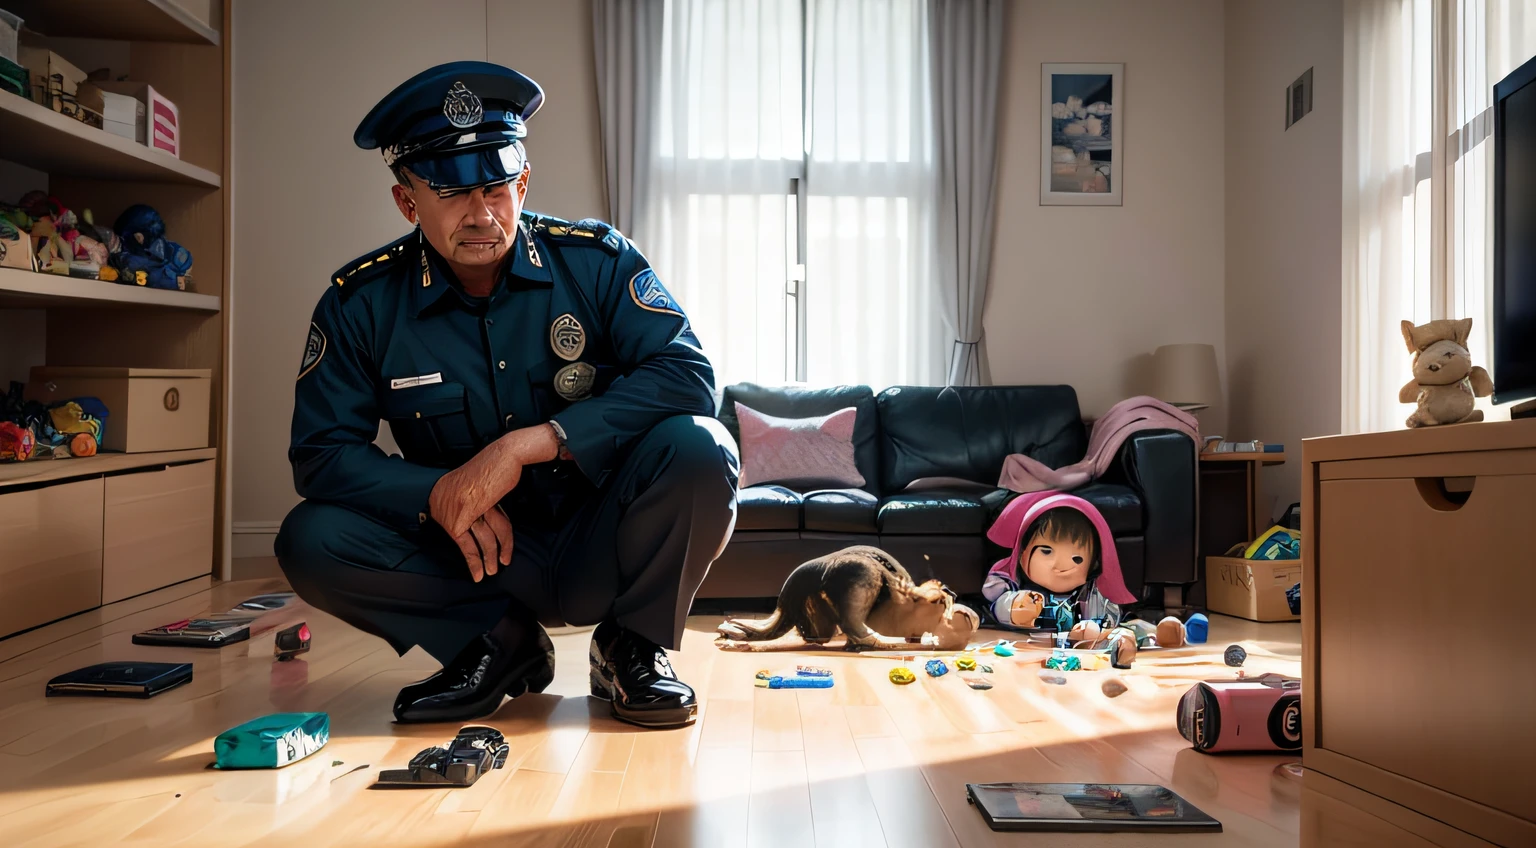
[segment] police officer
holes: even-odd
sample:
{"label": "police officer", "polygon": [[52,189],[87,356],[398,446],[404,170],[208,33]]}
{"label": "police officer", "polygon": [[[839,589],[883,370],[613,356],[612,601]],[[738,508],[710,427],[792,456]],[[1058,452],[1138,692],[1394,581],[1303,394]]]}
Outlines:
{"label": "police officer", "polygon": [[[642,256],[620,233],[597,221],[570,222],[522,211],[530,173],[521,138],[544,97],[536,83],[511,69],[483,62],[456,62],[428,69],[392,91],[365,116],[353,137],[361,149],[381,148],[398,181],[392,195],[414,231],[349,263],[334,274],[314,313],[297,380],[290,458],[301,503],[286,517],[276,543],[280,562],[295,591],[311,604],[389,642],[400,654],[418,644],[444,664],[439,672],[400,691],[393,710],[398,721],[461,721],[490,714],[506,697],[543,690],[553,679],[554,652],[542,624],[596,624],[590,655],[592,696],[611,700],[614,716],[643,726],[676,726],[695,719],[695,693],[673,673],[664,649],[678,647],[691,599],[734,526],[738,461],[734,442],[713,417],[713,372],[686,318]],[[387,421],[404,456],[388,456],[373,444],[381,420]]]}

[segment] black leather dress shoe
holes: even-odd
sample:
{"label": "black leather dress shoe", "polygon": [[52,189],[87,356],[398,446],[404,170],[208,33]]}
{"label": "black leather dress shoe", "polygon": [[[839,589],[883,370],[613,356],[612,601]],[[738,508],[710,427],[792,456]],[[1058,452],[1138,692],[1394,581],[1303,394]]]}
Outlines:
{"label": "black leather dress shoe", "polygon": [[503,696],[517,697],[528,692],[541,692],[552,682],[554,674],[554,648],[542,627],[533,624],[533,636],[513,645],[503,645],[489,634],[478,636],[448,664],[430,677],[401,689],[394,705],[394,714],[398,722],[463,722],[489,715],[501,705]]}
{"label": "black leather dress shoe", "polygon": [[665,651],[655,643],[606,621],[595,630],[589,656],[591,665],[590,679],[592,696],[612,702],[612,713],[616,718],[639,726],[656,728],[684,726],[693,722],[697,714],[697,700],[691,687],[676,678]]}

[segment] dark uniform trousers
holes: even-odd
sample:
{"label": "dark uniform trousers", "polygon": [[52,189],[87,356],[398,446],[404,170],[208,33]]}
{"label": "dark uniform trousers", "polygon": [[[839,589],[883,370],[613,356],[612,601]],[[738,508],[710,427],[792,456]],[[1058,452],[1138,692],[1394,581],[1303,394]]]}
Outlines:
{"label": "dark uniform trousers", "polygon": [[309,500],[299,504],[285,518],[275,545],[281,566],[295,591],[308,603],[386,641],[401,655],[416,644],[445,664],[477,635],[489,630],[516,602],[548,625],[591,625],[608,618],[665,648],[679,648],[688,609],[713,560],[720,555],[734,527],[739,463],[735,442],[719,422],[705,417],[678,416],[666,419],[639,438],[620,466],[557,526],[538,526],[507,505],[514,530],[513,563],[477,584],[471,579],[462,553],[441,529],[429,521],[419,533],[407,534],[346,506]]}

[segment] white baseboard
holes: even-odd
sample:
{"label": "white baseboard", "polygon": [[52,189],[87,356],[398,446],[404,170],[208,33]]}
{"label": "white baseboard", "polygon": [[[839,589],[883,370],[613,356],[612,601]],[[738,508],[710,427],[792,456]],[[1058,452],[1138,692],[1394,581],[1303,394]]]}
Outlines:
{"label": "white baseboard", "polygon": [[274,545],[281,522],[233,522],[231,552],[233,558],[266,557],[274,556]]}

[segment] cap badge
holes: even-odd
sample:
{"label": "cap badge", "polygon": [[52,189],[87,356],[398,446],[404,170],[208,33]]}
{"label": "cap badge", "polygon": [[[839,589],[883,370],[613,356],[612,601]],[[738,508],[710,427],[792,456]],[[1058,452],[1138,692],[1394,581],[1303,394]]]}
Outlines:
{"label": "cap badge", "polygon": [[454,83],[445,96],[443,110],[445,115],[454,127],[462,129],[471,127],[481,122],[484,113],[482,101],[460,81]]}
{"label": "cap badge", "polygon": [[555,319],[550,328],[550,343],[555,354],[564,360],[571,361],[577,360],[585,350],[585,330],[576,318],[569,312]]}
{"label": "cap badge", "polygon": [[595,382],[596,370],[591,364],[584,362],[574,362],[558,371],[554,379],[554,390],[564,399],[570,401],[580,401],[590,396]]}

